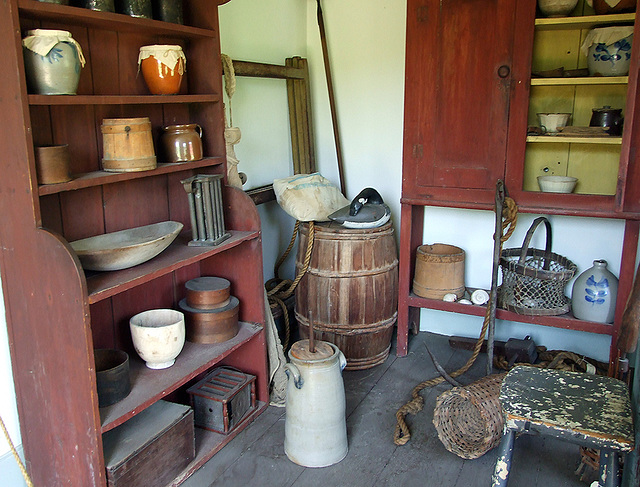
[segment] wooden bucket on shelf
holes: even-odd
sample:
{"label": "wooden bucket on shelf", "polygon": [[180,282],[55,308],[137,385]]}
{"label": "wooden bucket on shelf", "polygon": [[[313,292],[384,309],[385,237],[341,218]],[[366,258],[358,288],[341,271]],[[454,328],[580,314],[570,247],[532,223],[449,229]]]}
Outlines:
{"label": "wooden bucket on shelf", "polygon": [[[389,354],[393,327],[397,319],[398,277],[398,264],[397,251],[392,224],[390,222],[381,227],[369,229],[348,229],[334,223],[316,223],[313,250],[307,272],[295,289],[295,315],[300,328],[300,337],[307,338],[309,331],[309,316],[312,315],[315,338],[333,343],[342,351],[347,360],[347,369],[354,370],[370,368],[385,361]],[[309,224],[300,225],[300,238],[296,262],[296,276],[302,270],[309,235]]]}
{"label": "wooden bucket on shelf", "polygon": [[104,171],[113,172],[131,172],[151,170],[157,167],[151,128],[151,123],[149,117],[129,118],[103,119],[101,130],[103,137],[103,155],[102,164]]}
{"label": "wooden bucket on shelf", "polygon": [[463,297],[465,290],[465,251],[458,247],[440,243],[436,243],[432,245],[422,245],[417,248],[416,253],[415,274],[413,282],[413,292],[419,296],[434,299],[441,299],[447,294],[455,294],[459,298]]}

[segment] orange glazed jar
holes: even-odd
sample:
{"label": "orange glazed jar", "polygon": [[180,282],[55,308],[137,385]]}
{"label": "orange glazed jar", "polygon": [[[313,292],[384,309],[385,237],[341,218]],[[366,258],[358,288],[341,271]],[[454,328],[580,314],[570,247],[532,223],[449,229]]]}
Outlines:
{"label": "orange glazed jar", "polygon": [[179,91],[183,75],[186,70],[186,59],[181,46],[177,45],[149,45],[140,47],[138,63],[139,70],[141,69],[146,84],[149,90],[153,94],[160,95],[177,94]]}

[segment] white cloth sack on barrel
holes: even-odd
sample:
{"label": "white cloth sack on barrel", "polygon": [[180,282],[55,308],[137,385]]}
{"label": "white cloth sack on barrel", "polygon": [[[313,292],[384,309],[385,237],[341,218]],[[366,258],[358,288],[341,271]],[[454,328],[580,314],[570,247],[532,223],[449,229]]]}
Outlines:
{"label": "white cloth sack on barrel", "polygon": [[338,187],[318,173],[312,174],[300,174],[285,178],[274,180],[273,187],[277,201],[284,211],[295,219],[303,222],[314,221],[329,221],[327,216],[350,203],[341,193]]}

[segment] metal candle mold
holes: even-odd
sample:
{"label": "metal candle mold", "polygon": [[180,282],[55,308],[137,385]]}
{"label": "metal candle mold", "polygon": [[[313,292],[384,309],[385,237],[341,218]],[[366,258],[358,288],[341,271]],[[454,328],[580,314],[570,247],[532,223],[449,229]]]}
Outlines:
{"label": "metal candle mold", "polygon": [[188,196],[192,233],[192,239],[188,246],[214,246],[229,238],[230,233],[225,230],[222,196],[222,175],[197,175],[181,181]]}

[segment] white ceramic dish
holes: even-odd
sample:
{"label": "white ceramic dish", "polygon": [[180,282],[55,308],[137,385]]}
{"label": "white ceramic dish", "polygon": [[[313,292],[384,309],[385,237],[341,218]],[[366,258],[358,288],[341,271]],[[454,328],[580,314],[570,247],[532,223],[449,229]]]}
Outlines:
{"label": "white ceramic dish", "polygon": [[182,223],[171,221],[158,223],[91,237],[71,242],[71,246],[78,256],[84,269],[98,271],[108,271],[125,269],[145,262],[156,256],[168,247],[175,239],[183,227]]}
{"label": "white ceramic dish", "polygon": [[153,369],[163,369],[172,366],[184,346],[186,333],[185,328],[184,313],[171,309],[152,309],[137,314],[130,319],[130,329],[135,350],[146,363],[147,367]]}
{"label": "white ceramic dish", "polygon": [[576,6],[579,0],[538,0],[538,5],[541,11],[545,16],[550,17],[558,17],[567,16]]}
{"label": "white ceramic dish", "polygon": [[537,116],[541,127],[544,133],[557,133],[559,128],[564,128],[568,124],[571,114],[569,113],[538,113]]}
{"label": "white ceramic dish", "polygon": [[552,175],[548,176],[537,176],[538,184],[542,192],[563,193],[571,193],[574,189],[577,183],[578,179],[574,177],[564,176],[557,176]]}

